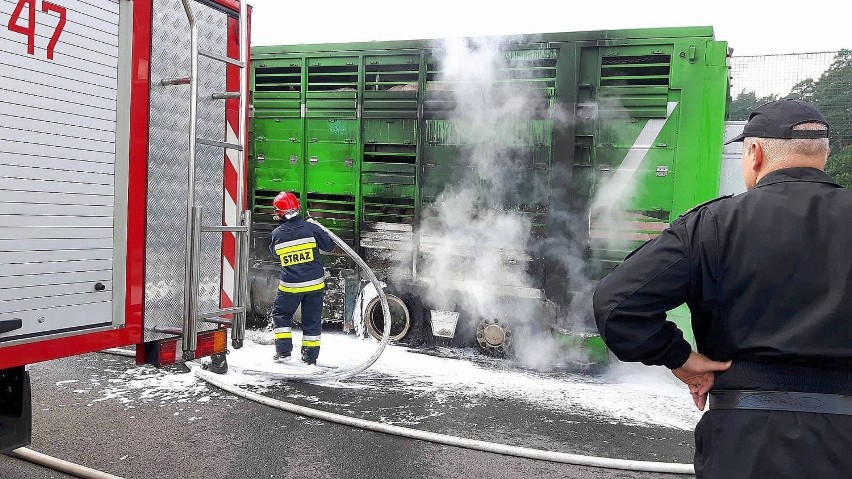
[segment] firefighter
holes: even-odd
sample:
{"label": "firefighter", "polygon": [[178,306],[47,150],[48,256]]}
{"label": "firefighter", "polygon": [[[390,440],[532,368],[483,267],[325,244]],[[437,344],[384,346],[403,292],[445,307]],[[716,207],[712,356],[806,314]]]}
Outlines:
{"label": "firefighter", "polygon": [[[618,359],[668,367],[688,387],[697,408],[703,410],[709,393],[709,408],[695,429],[695,467],[698,478],[749,478],[850,477],[852,468],[852,334],[852,192],[839,186],[823,171],[829,153],[828,124],[814,105],[798,100],[781,100],[758,107],[750,116],[742,134],[727,142],[744,142],[741,163],[747,191],[739,195],[723,197],[698,206],[682,215],[656,238],[637,250],[600,282],[593,297],[597,328]],[[666,320],[666,312],[684,303],[690,308],[697,352],[693,351],[675,324]]]}
{"label": "firefighter", "polygon": [[302,337],[301,358],[306,364],[316,364],[320,348],[323,300],[325,291],[325,273],[319,250],[331,252],[335,246],[329,235],[317,225],[303,219],[300,215],[300,205],[297,197],[292,192],[280,192],[273,201],[274,214],[280,219],[280,225],[272,232],[270,250],[279,260],[281,267],[281,272],[277,295],[273,309],[273,319],[276,353],[272,359],[276,362],[282,362],[290,359],[293,347],[291,326],[293,315],[301,304]]}

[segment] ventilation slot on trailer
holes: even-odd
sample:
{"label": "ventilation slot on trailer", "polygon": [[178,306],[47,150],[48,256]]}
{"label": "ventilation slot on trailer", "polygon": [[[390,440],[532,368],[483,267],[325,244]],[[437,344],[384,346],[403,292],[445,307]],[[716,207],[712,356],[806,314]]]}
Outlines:
{"label": "ventilation slot on trailer", "polygon": [[671,58],[669,54],[659,54],[620,56],[603,56],[601,62],[600,90],[601,110],[622,115],[626,114],[635,118],[665,118],[667,113]]}
{"label": "ventilation slot on trailer", "polygon": [[307,210],[309,214],[350,245],[353,245],[355,225],[355,197],[346,195],[336,195],[313,193],[308,193],[307,198]]}
{"label": "ventilation slot on trailer", "polygon": [[357,93],[359,69],[357,58],[344,58],[307,59],[308,71],[306,101],[306,117],[311,118],[357,118]]}

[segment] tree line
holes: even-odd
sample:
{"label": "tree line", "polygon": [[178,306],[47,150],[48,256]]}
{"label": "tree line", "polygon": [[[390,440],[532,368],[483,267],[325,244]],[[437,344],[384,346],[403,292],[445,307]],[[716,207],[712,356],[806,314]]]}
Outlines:
{"label": "tree line", "polygon": [[836,54],[829,68],[825,70],[818,79],[808,78],[794,85],[786,96],[772,95],[759,97],[754,91],[742,91],[728,106],[728,120],[747,120],[749,113],[762,104],[784,98],[805,100],[813,103],[824,115],[830,126],[830,143],[832,152],[825,169],[838,183],[848,188],[852,188],[852,50],[844,49]]}

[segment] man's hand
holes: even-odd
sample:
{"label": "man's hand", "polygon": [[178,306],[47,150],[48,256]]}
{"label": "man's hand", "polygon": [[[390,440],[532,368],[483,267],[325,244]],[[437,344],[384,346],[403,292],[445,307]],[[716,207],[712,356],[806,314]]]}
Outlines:
{"label": "man's hand", "polygon": [[693,351],[687,360],[681,367],[672,370],[672,373],[683,382],[688,385],[696,407],[703,412],[706,403],[707,395],[714,385],[715,372],[727,370],[731,365],[731,361],[725,362],[714,361],[700,354]]}

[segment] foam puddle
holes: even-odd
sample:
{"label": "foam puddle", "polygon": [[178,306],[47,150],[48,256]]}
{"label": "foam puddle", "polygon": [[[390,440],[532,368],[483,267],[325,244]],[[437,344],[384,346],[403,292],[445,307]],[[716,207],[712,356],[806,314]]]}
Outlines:
{"label": "foam puddle", "polygon": [[[691,431],[702,415],[694,407],[686,388],[662,368],[650,368],[639,365],[618,364],[599,376],[560,372],[544,373],[513,368],[508,361],[473,361],[463,358],[476,353],[458,353],[462,358],[434,356],[396,345],[388,345],[384,353],[372,367],[357,377],[343,382],[320,383],[323,387],[340,388],[376,388],[376,382],[385,385],[391,379],[395,388],[416,393],[432,391],[437,402],[449,396],[468,397],[470,401],[479,402],[485,399],[510,399],[529,403],[531,407],[557,414],[568,412],[592,417],[599,421],[644,426],[660,426]],[[271,333],[263,331],[247,331],[245,347],[231,352],[227,358],[233,370],[223,378],[235,385],[250,385],[261,390],[280,385],[278,381],[263,377],[263,372],[309,372],[308,366],[301,364],[296,356],[287,364],[272,363],[273,350]],[[339,333],[323,333],[319,365],[329,367],[347,367],[360,363],[375,350],[377,342]],[[294,344],[299,345],[301,335],[294,331]],[[240,370],[253,370],[254,374],[241,374]]]}
{"label": "foam puddle", "polygon": [[[372,367],[357,377],[341,382],[319,382],[317,387],[329,389],[361,389],[370,394],[388,389],[430,399],[433,405],[422,411],[396,411],[393,415],[416,415],[419,419],[439,415],[443,404],[463,404],[467,407],[503,400],[529,404],[530,409],[540,411],[542,420],[558,420],[569,414],[586,416],[596,421],[615,424],[692,430],[702,415],[694,407],[686,388],[662,368],[650,368],[639,365],[619,364],[597,376],[567,372],[541,372],[519,369],[507,361],[490,359],[469,350],[446,350],[454,357],[439,357],[397,345],[388,345],[384,353]],[[91,374],[86,380],[60,381],[55,386],[73,391],[87,391],[78,399],[90,406],[102,401],[119,401],[128,410],[144,404],[177,405],[186,412],[196,412],[192,404],[208,402],[213,398],[236,399],[211,387],[191,373],[148,367],[137,367],[125,370],[117,367]],[[229,351],[228,360],[231,370],[221,379],[236,386],[247,386],[260,394],[286,386],[285,396],[315,404],[326,402],[338,408],[357,409],[357,405],[332,402],[304,393],[298,383],[283,383],[263,374],[267,372],[292,372],[307,373],[321,370],[301,363],[297,353],[288,364],[272,363],[274,349],[271,332],[247,330],[244,348]],[[375,351],[378,342],[340,333],[327,332],[322,335],[322,348],[318,364],[327,367],[346,367],[360,363]],[[293,334],[297,346],[301,339],[298,331]],[[252,375],[240,372],[252,369]]]}

